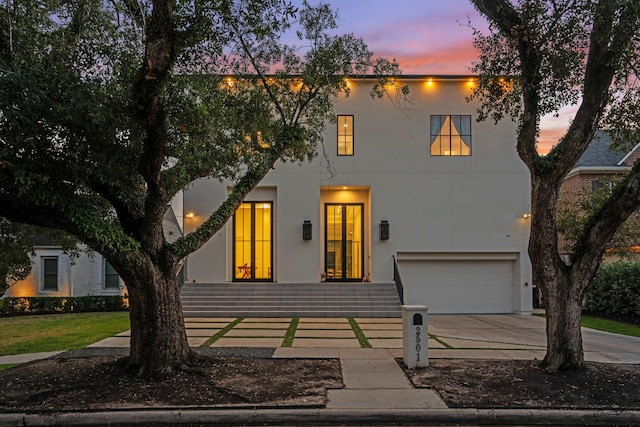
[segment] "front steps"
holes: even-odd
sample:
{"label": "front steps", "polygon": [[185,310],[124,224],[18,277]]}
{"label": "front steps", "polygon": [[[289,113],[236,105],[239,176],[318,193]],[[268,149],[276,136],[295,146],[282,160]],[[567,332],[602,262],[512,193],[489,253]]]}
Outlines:
{"label": "front steps", "polygon": [[184,317],[397,317],[401,317],[400,301],[394,283],[324,283],[302,284],[252,283],[207,284],[194,283],[185,283],[180,291]]}

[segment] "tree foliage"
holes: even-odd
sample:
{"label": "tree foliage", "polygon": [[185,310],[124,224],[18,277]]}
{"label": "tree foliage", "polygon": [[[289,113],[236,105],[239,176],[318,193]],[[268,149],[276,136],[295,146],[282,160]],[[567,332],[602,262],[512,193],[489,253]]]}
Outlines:
{"label": "tree foliage", "polygon": [[28,277],[31,271],[31,260],[30,255],[32,251],[33,241],[30,237],[30,233],[26,232],[25,227],[0,218],[0,290],[4,294],[7,288],[13,284]]}
{"label": "tree foliage", "polygon": [[[530,171],[532,188],[532,220],[529,247],[534,283],[544,292],[547,315],[547,353],[542,365],[550,370],[582,368],[584,364],[579,317],[584,292],[595,274],[608,243],[619,228],[640,203],[640,163],[636,162],[629,174],[615,186],[610,196],[581,223],[570,256],[564,258],[560,252],[556,211],[560,184],[588,146],[597,130],[609,127],[619,144],[636,144],[640,115],[634,114],[640,104],[637,85],[637,71],[640,65],[640,2],[633,0],[598,1],[594,0],[497,0],[471,0],[491,24],[488,36],[476,31],[475,45],[482,53],[472,69],[482,77],[472,98],[481,100],[480,118],[497,120],[507,117],[518,122],[516,147],[520,157]],[[564,135],[546,157],[538,154],[537,145],[541,117],[569,104],[575,104],[576,112]]]}
{"label": "tree foliage", "polygon": [[[181,258],[198,249],[228,221],[244,198],[278,160],[300,162],[317,154],[323,124],[333,117],[333,97],[348,90],[344,78],[373,73],[381,78],[372,95],[381,96],[385,87],[399,71],[394,61],[374,58],[362,40],[352,35],[335,35],[336,13],[325,4],[296,8],[282,0],[5,0],[0,9],[0,213],[9,219],[64,230],[105,256],[124,280],[129,291],[132,332],[130,365],[143,375],[163,375],[188,362],[191,356],[182,319],[176,278]],[[234,184],[226,200],[194,231],[170,244],[163,237],[162,218],[174,195],[195,180],[206,177],[229,180]],[[285,44],[282,40],[286,34],[296,34],[298,46]]]}
{"label": "tree foliage", "polygon": [[[559,251],[563,254],[571,254],[575,249],[584,228],[587,222],[594,212],[601,208],[611,195],[611,191],[622,178],[618,176],[600,177],[598,189],[584,188],[576,194],[562,194],[558,201],[557,219],[559,238]],[[639,255],[637,249],[640,243],[640,216],[637,212],[632,214],[622,223],[606,246],[606,254],[621,258],[637,260]]]}

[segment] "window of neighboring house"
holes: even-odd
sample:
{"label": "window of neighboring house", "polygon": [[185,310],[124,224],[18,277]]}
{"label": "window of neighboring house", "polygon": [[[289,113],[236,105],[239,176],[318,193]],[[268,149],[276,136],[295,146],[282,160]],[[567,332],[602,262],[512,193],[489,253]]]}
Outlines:
{"label": "window of neighboring house", "polygon": [[58,257],[42,257],[42,269],[43,291],[58,291]]}
{"label": "window of neighboring house", "polygon": [[118,274],[113,266],[109,262],[105,260],[104,277],[104,285],[105,289],[120,289],[120,279]]}
{"label": "window of neighboring house", "polygon": [[338,156],[352,156],[354,153],[354,115],[337,115],[337,124]]}
{"label": "window of neighboring house", "polygon": [[432,156],[471,156],[471,115],[430,115],[430,152]]}
{"label": "window of neighboring house", "polygon": [[592,191],[595,192],[601,189],[605,188],[608,195],[609,192],[610,193],[613,188],[613,184],[615,184],[611,181],[608,181],[592,180]]}

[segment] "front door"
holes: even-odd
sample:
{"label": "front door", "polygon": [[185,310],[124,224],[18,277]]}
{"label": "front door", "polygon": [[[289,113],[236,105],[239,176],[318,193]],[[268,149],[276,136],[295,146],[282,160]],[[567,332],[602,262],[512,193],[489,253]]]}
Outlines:
{"label": "front door", "polygon": [[363,218],[364,204],[344,204],[326,203],[325,208],[325,269],[327,281],[361,281],[364,276],[363,266],[364,262],[364,225]]}
{"label": "front door", "polygon": [[233,256],[234,281],[272,281],[272,202],[245,202],[239,207],[234,216]]}

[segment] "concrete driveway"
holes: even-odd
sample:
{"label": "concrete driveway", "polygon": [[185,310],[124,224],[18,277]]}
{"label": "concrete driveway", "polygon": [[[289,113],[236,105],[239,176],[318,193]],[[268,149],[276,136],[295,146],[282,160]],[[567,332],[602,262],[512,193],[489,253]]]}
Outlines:
{"label": "concrete driveway", "polygon": [[[428,315],[429,333],[435,341],[444,343],[443,347],[431,346],[430,357],[474,358],[506,358],[539,359],[544,357],[546,345],[545,319],[537,316],[519,315]],[[583,344],[586,360],[613,363],[640,363],[640,338],[620,335],[582,328]]]}

